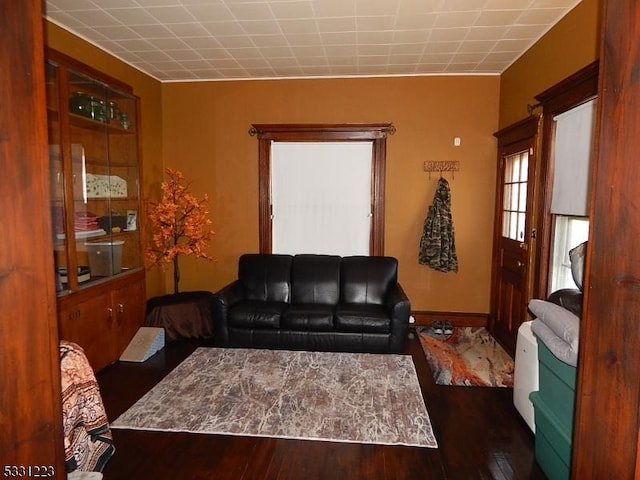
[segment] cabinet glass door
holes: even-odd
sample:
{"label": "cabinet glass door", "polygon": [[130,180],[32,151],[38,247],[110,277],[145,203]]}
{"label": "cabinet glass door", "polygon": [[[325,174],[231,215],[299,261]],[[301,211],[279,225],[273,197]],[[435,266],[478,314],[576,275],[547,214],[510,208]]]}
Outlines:
{"label": "cabinet glass door", "polygon": [[59,68],[54,62],[47,62],[45,66],[45,76],[48,122],[49,153],[50,165],[50,186],[52,230],[55,267],[56,292],[62,292],[68,287],[67,262],[67,251],[64,198],[64,189],[65,181],[60,122],[59,95]]}
{"label": "cabinet glass door", "polygon": [[113,90],[108,90],[106,100],[110,112],[108,146],[110,154],[110,181],[111,188],[110,221],[105,227],[111,234],[113,241],[121,242],[122,260],[122,271],[142,267],[141,248],[141,239],[139,227],[139,207],[140,203],[139,192],[139,166],[137,132],[137,103],[135,98]]}
{"label": "cabinet glass door", "polygon": [[75,252],[79,285],[116,275],[141,265],[139,247],[140,239],[137,228],[138,202],[138,158],[136,135],[136,108],[135,98],[116,91],[79,73],[69,71],[69,96],[70,154],[73,176],[73,208]]}
{"label": "cabinet glass door", "polygon": [[69,293],[101,280],[142,267],[141,246],[139,227],[139,177],[137,127],[137,98],[54,61],[47,61],[46,76],[51,182],[51,208],[56,282],[58,295]]}
{"label": "cabinet glass door", "polygon": [[[105,87],[82,75],[69,71],[68,77],[69,141],[68,153],[70,158],[72,211],[68,212],[72,219],[74,241],[69,244],[73,246],[71,252],[76,268],[78,284],[81,286],[98,277],[113,275],[113,252],[106,247],[110,244],[109,231],[99,224],[99,220],[110,208],[108,131],[106,122]],[[100,250],[97,246],[102,244],[106,245]]]}

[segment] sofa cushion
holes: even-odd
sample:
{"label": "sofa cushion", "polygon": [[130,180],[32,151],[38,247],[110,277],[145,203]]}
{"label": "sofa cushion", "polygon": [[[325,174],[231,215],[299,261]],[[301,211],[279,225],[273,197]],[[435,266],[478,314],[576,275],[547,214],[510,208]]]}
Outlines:
{"label": "sofa cushion", "polygon": [[342,259],[338,256],[326,255],[311,255],[303,254],[294,256],[292,261],[291,280],[292,293],[291,294],[291,303],[334,305],[338,304],[340,292],[340,272]]}
{"label": "sofa cushion", "polygon": [[336,330],[346,332],[379,333],[389,333],[391,330],[391,322],[389,314],[386,308],[382,305],[368,304],[339,304],[336,309],[335,319],[334,321]]}
{"label": "sofa cushion", "polygon": [[243,300],[234,305],[228,312],[228,324],[232,327],[266,329],[276,329],[280,327],[282,313],[286,309],[287,304],[283,302],[267,302],[252,300]]}
{"label": "sofa cushion", "polygon": [[341,302],[345,303],[368,304],[383,304],[389,287],[397,283],[397,260],[392,257],[382,257],[352,256],[343,258],[341,285]]}
{"label": "sofa cushion", "polygon": [[333,317],[334,319],[334,307],[330,305],[312,304],[293,304],[283,312],[281,326],[283,329],[303,331],[332,331],[334,328]]}
{"label": "sofa cushion", "polygon": [[286,255],[244,254],[240,257],[238,278],[244,289],[246,299],[253,300],[276,302],[290,302],[290,276],[292,256]]}

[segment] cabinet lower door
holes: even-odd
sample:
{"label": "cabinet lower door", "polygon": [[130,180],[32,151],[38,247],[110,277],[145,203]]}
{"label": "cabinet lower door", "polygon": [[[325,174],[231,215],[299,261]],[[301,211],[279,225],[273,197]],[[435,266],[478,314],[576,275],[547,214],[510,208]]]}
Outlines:
{"label": "cabinet lower door", "polygon": [[114,358],[114,330],[113,326],[115,319],[112,304],[112,293],[107,293],[68,307],[59,311],[60,327],[60,339],[76,343],[83,348],[92,367],[95,372],[112,363]]}
{"label": "cabinet lower door", "polygon": [[119,358],[143,322],[145,311],[145,288],[144,281],[137,281],[129,284],[117,289],[113,292],[113,303],[116,313],[116,323],[115,328],[118,332],[115,336],[115,343],[116,357]]}

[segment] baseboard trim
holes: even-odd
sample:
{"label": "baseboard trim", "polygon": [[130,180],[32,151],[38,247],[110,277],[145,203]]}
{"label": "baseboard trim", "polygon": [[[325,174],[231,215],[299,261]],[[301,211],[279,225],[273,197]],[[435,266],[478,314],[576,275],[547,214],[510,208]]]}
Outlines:
{"label": "baseboard trim", "polygon": [[415,319],[415,323],[411,326],[429,326],[434,322],[438,320],[448,321],[455,327],[487,327],[489,315],[480,313],[452,312],[420,311],[413,311],[412,314]]}

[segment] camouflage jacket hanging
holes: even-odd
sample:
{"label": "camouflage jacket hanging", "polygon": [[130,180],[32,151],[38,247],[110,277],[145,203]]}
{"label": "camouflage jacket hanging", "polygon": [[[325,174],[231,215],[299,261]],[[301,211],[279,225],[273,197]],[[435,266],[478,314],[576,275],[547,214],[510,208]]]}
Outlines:
{"label": "camouflage jacket hanging", "polygon": [[454,236],[454,230],[451,212],[451,195],[448,181],[441,177],[439,180],[432,204],[429,208],[425,222],[419,250],[419,263],[425,265],[442,272],[458,272],[458,264]]}

